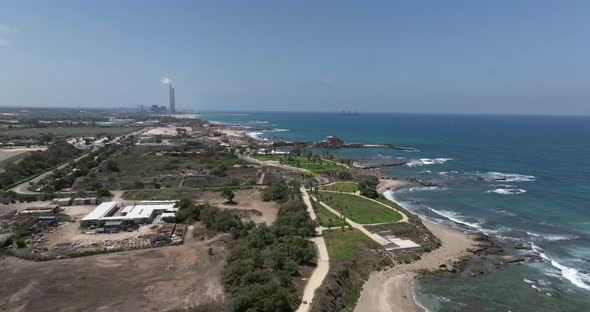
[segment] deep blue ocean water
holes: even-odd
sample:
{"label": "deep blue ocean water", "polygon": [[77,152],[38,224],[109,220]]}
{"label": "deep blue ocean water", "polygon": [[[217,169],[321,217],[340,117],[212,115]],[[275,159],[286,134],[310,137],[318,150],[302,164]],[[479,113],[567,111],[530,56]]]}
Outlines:
{"label": "deep blue ocean water", "polygon": [[473,278],[467,274],[431,276],[418,281],[415,286],[417,299],[431,311],[590,311],[590,117],[495,116],[469,115],[362,114],[354,116],[329,113],[246,113],[233,115],[203,115],[206,120],[256,127],[262,131],[252,131],[250,135],[260,137],[278,137],[290,140],[315,141],[332,134],[343,138],[345,142],[388,143],[418,148],[418,152],[383,149],[353,149],[331,150],[333,154],[368,161],[410,161],[408,165],[386,169],[389,175],[401,179],[412,177],[438,182],[445,187],[414,187],[387,194],[414,212],[438,222],[444,222],[465,231],[482,231],[494,236],[507,246],[522,243],[532,247],[533,251],[517,251],[537,254],[547,261],[490,267],[487,274]]}

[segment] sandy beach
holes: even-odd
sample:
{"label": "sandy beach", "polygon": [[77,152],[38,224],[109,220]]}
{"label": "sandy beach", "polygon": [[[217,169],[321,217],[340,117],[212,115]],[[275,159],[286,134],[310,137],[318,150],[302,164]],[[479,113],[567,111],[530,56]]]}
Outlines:
{"label": "sandy beach", "polygon": [[439,269],[440,265],[445,264],[449,267],[457,260],[462,257],[468,255],[467,249],[474,244],[473,240],[467,235],[442,224],[438,224],[422,219],[424,225],[435,235],[441,240],[442,246],[432,252],[422,255],[421,259],[409,264],[398,264],[393,268],[378,272],[373,272],[364,286],[360,298],[354,311],[359,312],[421,311],[424,310],[418,306],[413,298],[413,290],[412,285],[418,271],[423,270],[434,270]]}

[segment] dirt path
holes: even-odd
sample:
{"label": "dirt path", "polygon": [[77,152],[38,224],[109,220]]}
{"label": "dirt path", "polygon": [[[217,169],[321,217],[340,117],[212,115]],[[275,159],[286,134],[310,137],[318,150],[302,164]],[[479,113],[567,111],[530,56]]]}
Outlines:
{"label": "dirt path", "polygon": [[[317,266],[310,277],[304,291],[301,304],[297,310],[297,312],[304,312],[309,311],[316,289],[318,289],[329,272],[329,254],[323,236],[319,236],[311,239],[311,241],[317,246],[318,252],[318,262]],[[316,216],[308,194],[302,186],[301,190],[304,202],[306,203],[308,212],[313,220],[316,220]]]}

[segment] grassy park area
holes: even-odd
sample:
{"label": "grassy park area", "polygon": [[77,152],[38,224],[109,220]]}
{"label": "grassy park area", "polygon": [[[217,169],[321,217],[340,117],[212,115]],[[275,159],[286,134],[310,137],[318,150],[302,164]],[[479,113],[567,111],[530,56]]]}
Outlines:
{"label": "grassy park area", "polygon": [[339,227],[348,225],[341,217],[334,214],[324,207],[312,200],[312,203],[316,212],[316,216],[318,217],[320,225],[324,227]]}
{"label": "grassy park area", "polygon": [[330,231],[324,230],[323,234],[330,257],[335,260],[339,260],[352,258],[355,248],[359,242],[363,242],[372,243],[372,240],[364,234],[356,229],[352,230],[343,230],[338,229]]}
{"label": "grassy park area", "polygon": [[336,191],[340,192],[353,193],[357,191],[358,191],[358,184],[355,182],[338,182],[340,183],[336,183],[328,185],[322,187],[323,190]]}
{"label": "grassy park area", "polygon": [[345,216],[355,222],[363,224],[395,222],[401,220],[402,216],[395,211],[381,204],[353,194],[325,192],[320,192],[319,197],[320,200],[336,210],[343,212]]}
{"label": "grassy park area", "polygon": [[253,158],[262,161],[276,161],[280,162],[285,165],[309,170],[317,173],[326,172],[336,171],[341,170],[346,168],[345,166],[339,163],[334,161],[321,158],[314,162],[313,158],[308,159],[308,158],[301,156],[290,156],[290,158],[285,155],[258,155]]}

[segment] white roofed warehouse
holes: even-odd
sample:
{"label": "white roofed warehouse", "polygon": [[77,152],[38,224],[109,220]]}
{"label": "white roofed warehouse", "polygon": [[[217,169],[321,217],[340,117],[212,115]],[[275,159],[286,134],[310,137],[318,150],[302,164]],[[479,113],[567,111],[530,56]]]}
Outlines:
{"label": "white roofed warehouse", "polygon": [[178,209],[175,206],[175,201],[140,201],[140,202],[119,208],[117,202],[107,202],[103,203],[98,206],[81,220],[81,226],[88,226],[93,225],[98,226],[102,226],[107,222],[120,221],[122,225],[128,225],[148,223],[152,223],[160,216],[165,214],[166,220],[173,220]]}

